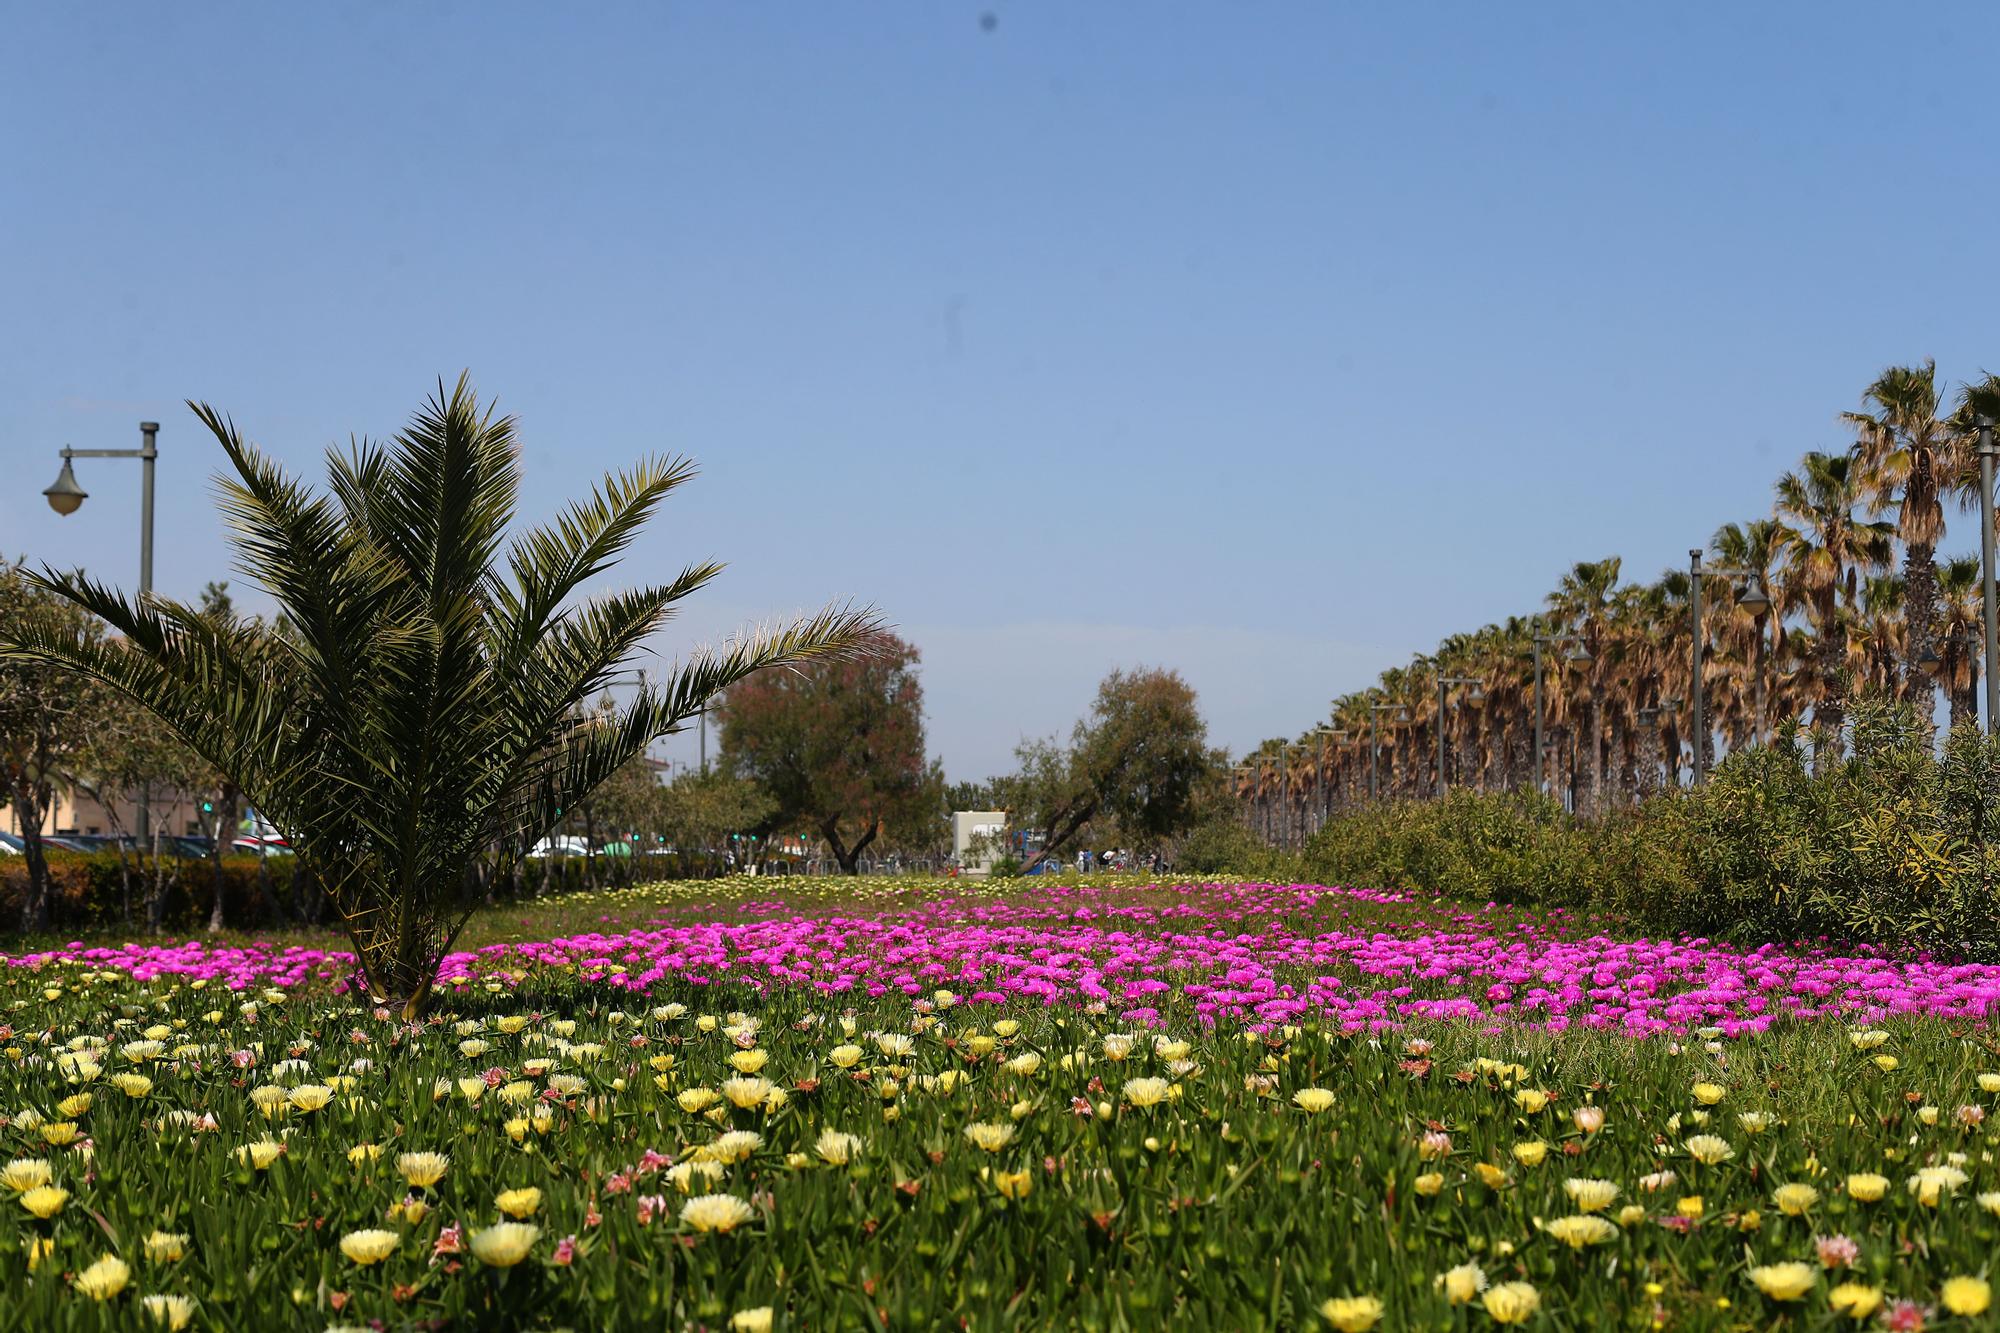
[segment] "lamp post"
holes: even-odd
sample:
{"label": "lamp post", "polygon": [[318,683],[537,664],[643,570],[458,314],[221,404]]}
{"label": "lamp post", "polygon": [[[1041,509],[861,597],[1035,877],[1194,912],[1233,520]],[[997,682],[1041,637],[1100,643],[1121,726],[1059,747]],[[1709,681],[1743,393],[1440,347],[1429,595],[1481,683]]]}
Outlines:
{"label": "lamp post", "polygon": [[1988,734],[1994,734],[2000,726],[2000,620],[2000,598],[1996,598],[1995,525],[1994,498],[1996,457],[2000,457],[1994,443],[1994,422],[1983,415],[1978,422],[1977,448],[1980,470],[1981,509],[1982,592],[1985,650],[1985,685]]}
{"label": "lamp post", "polygon": [[1592,659],[1591,654],[1578,636],[1535,634],[1533,638],[1534,676],[1534,751],[1533,756],[1535,789],[1539,793],[1544,790],[1545,754],[1545,728],[1543,654],[1543,645],[1573,644],[1565,657],[1566,661],[1575,664],[1589,663]]}
{"label": "lamp post", "polygon": [[1690,586],[1692,625],[1691,730],[1693,783],[1698,786],[1706,782],[1706,744],[1705,693],[1703,675],[1703,654],[1705,634],[1702,619],[1702,595],[1704,578],[1710,576],[1737,578],[1748,582],[1747,590],[1738,595],[1738,604],[1755,613],[1770,608],[1770,600],[1758,581],[1761,576],[1754,571],[1729,567],[1703,567],[1703,550],[1691,547]]}
{"label": "lamp post", "polygon": [[1447,790],[1445,724],[1447,692],[1448,687],[1459,685],[1470,685],[1475,687],[1467,697],[1468,702],[1477,703],[1483,701],[1483,690],[1477,678],[1445,675],[1441,673],[1437,677],[1438,699],[1437,730],[1437,793],[1441,798]]}
{"label": "lamp post", "polygon": [[1379,715],[1385,711],[1398,714],[1396,720],[1402,720],[1408,717],[1408,709],[1398,704],[1370,704],[1370,751],[1369,792],[1371,801],[1378,799],[1378,768],[1379,746],[1377,723]]}
{"label": "lamp post", "polygon": [[[142,603],[153,590],[154,515],[157,422],[143,421],[139,425],[142,436],[142,447],[135,450],[90,449],[78,450],[66,445],[61,450],[62,466],[56,481],[43,492],[52,510],[63,517],[75,513],[88,496],[76,479],[72,464],[73,458],[136,458],[142,461],[142,483],[140,537],[139,599]],[[150,794],[145,784],[140,784],[136,832],[143,846],[150,838]]]}

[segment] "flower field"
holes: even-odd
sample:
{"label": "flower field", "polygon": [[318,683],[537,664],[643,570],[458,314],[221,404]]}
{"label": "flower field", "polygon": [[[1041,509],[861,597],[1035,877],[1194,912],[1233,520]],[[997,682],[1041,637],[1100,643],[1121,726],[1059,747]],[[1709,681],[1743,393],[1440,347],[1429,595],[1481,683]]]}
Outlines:
{"label": "flower field", "polygon": [[1991,1327],[1989,1264],[2000,1236],[2000,1179],[1988,1117],[2000,1102],[2000,1049],[1988,1027],[2000,970],[1839,951],[1626,940],[1594,923],[1351,890],[1265,885],[974,887],[957,883],[744,881],[628,891],[482,918],[427,1022],[404,1025],[347,987],[351,961],[326,941],[61,947],[5,957],[0,983],[0,1328],[1094,1329]]}

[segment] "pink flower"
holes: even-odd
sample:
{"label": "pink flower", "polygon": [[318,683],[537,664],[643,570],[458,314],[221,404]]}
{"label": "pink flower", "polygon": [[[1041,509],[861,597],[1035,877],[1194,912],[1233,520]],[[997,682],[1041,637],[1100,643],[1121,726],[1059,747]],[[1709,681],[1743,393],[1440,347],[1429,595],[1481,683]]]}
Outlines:
{"label": "pink flower", "polygon": [[1901,1299],[1889,1303],[1884,1309],[1881,1318],[1885,1328],[1901,1333],[1911,1333],[1925,1328],[1928,1309],[1911,1300]]}
{"label": "pink flower", "polygon": [[577,1250],[576,1237],[572,1234],[559,1241],[552,1254],[552,1262],[559,1266],[569,1266],[573,1261]]}
{"label": "pink flower", "polygon": [[509,1074],[506,1069],[499,1067],[492,1067],[485,1071],[482,1077],[488,1091],[497,1088],[508,1080]]}
{"label": "pink flower", "polygon": [[637,1199],[637,1219],[640,1225],[650,1225],[655,1215],[669,1211],[668,1201],[663,1195],[641,1196]]}
{"label": "pink flower", "polygon": [[1848,1236],[1842,1235],[1822,1236],[1814,1239],[1819,1262],[1826,1268],[1851,1267],[1860,1257],[1860,1248],[1858,1243]]}
{"label": "pink flower", "polygon": [[627,1193],[632,1189],[632,1183],[630,1175],[625,1172],[615,1172],[606,1179],[605,1186],[605,1193],[613,1195]]}
{"label": "pink flower", "polygon": [[433,1248],[431,1262],[434,1266],[443,1256],[459,1254],[463,1252],[463,1239],[461,1224],[451,1224],[442,1228]]}
{"label": "pink flower", "polygon": [[659,1153],[649,1148],[643,1152],[632,1174],[643,1176],[652,1174],[672,1164],[673,1158],[669,1155]]}

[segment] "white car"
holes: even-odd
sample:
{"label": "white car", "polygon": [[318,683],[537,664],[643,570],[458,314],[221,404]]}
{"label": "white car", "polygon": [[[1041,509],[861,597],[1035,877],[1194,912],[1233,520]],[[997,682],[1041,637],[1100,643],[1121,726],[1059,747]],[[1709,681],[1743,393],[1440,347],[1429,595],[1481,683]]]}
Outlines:
{"label": "white car", "polygon": [[546,837],[538,841],[527,853],[530,858],[577,856],[589,855],[589,846],[587,840],[581,836],[565,835],[552,838]]}

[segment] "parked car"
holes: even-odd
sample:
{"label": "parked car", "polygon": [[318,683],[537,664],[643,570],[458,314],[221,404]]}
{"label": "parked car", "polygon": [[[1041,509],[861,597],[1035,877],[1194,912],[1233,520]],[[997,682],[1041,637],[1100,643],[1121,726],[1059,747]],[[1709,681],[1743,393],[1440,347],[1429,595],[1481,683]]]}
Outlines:
{"label": "parked car", "polygon": [[24,842],[16,835],[0,832],[0,855],[21,854],[24,849]]}
{"label": "parked car", "polygon": [[554,837],[545,837],[534,844],[527,854],[531,858],[578,856],[588,855],[590,850],[588,841],[581,836],[565,835]]}
{"label": "parked car", "polygon": [[291,850],[285,839],[279,836],[261,838],[245,835],[234,839],[230,845],[232,850],[250,852],[262,855],[290,854]]}

